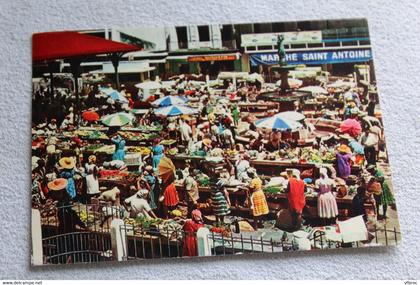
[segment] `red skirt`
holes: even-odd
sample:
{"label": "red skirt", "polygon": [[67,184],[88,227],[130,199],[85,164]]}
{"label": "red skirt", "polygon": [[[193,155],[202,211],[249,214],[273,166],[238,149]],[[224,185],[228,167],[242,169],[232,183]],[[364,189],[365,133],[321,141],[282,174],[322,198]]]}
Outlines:
{"label": "red skirt", "polygon": [[164,205],[167,206],[175,206],[179,203],[179,199],[178,194],[176,189],[175,184],[171,183],[173,184],[168,185],[165,190],[164,193]]}

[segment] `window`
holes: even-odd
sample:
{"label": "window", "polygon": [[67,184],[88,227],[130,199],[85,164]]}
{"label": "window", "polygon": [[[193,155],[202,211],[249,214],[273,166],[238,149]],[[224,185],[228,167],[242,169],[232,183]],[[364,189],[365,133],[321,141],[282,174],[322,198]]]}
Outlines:
{"label": "window", "polygon": [[357,46],[357,41],[343,41],[342,44],[342,46]]}
{"label": "window", "polygon": [[291,48],[296,49],[302,48],[306,48],[306,45],[304,44],[291,44]]}
{"label": "window", "polygon": [[234,39],[233,36],[233,26],[231,25],[223,25],[221,33],[222,35],[222,41],[229,41]]}
{"label": "window", "polygon": [[270,23],[257,23],[255,24],[254,25],[254,33],[271,33],[272,31],[272,24]]}
{"label": "window", "polygon": [[180,49],[187,48],[188,44],[188,38],[187,31],[187,27],[183,26],[185,27],[176,27],[176,31],[178,40],[179,46]]}
{"label": "window", "polygon": [[285,28],[284,23],[276,22],[274,23],[272,23],[272,31],[277,33],[278,32],[284,32],[285,30]]}
{"label": "window", "polygon": [[209,26],[198,26],[199,40],[201,42],[206,42],[210,41],[210,35]]}
{"label": "window", "polygon": [[308,48],[316,48],[323,47],[323,44],[321,43],[308,43]]}

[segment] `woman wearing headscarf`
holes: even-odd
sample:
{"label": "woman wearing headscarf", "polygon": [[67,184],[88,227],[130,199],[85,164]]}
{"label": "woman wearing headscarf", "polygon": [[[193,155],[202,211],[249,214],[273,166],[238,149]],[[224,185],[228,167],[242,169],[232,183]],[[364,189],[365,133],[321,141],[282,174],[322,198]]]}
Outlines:
{"label": "woman wearing headscarf", "polygon": [[289,208],[292,218],[293,229],[296,230],[300,229],[301,225],[301,218],[303,209],[306,203],[305,194],[304,195],[306,187],[304,181],[300,179],[300,172],[296,169],[288,169],[287,172],[288,179],[288,183],[286,191],[288,200]]}
{"label": "woman wearing headscarf", "polygon": [[258,229],[259,224],[264,216],[268,214],[269,213],[269,209],[265,195],[262,188],[262,181],[257,175],[256,177],[255,171],[254,171],[249,174],[250,175],[252,179],[250,185],[250,189],[253,191],[250,197],[252,214],[254,218],[254,226],[255,230]]}
{"label": "woman wearing headscarf", "polygon": [[336,153],[337,173],[338,177],[343,178],[341,179],[346,179],[350,176],[351,172],[351,163],[350,165],[351,159],[351,152],[350,148],[346,145],[345,144],[341,144]]}
{"label": "woman wearing headscarf", "polygon": [[167,185],[165,188],[163,195],[163,203],[166,216],[167,217],[169,217],[169,212],[173,210],[175,210],[178,205],[179,201],[179,196],[177,190],[176,191],[175,179],[173,176],[171,179],[167,181]]}
{"label": "woman wearing headscarf", "polygon": [[193,219],[188,219],[185,223],[183,227],[183,228],[185,235],[183,249],[183,256],[197,256],[198,254],[196,234],[199,228],[201,228],[205,225],[203,225],[202,215],[200,211],[201,210],[196,209],[194,210],[193,210],[191,215]]}
{"label": "woman wearing headscarf", "polygon": [[[332,193],[332,189],[335,183],[332,179],[328,177],[327,168],[320,168],[320,178],[315,181],[315,186],[318,192],[318,201],[317,205],[318,211],[318,216],[323,219],[334,219],[338,214],[338,210],[337,203],[335,197]],[[327,220],[324,221],[327,222]]]}
{"label": "woman wearing headscarf", "polygon": [[153,167],[149,165],[145,167],[145,169],[144,178],[148,185],[150,189],[149,195],[150,197],[150,205],[153,211],[157,208],[159,195],[159,187],[157,179],[155,175],[154,174]]}
{"label": "woman wearing headscarf", "polygon": [[115,145],[115,151],[112,157],[112,160],[119,160],[124,161],[125,155],[125,148],[126,142],[122,136],[118,134],[117,134],[111,138],[112,143],[116,144]]}
{"label": "woman wearing headscarf", "polygon": [[158,138],[157,138],[153,141],[152,152],[152,156],[153,154],[152,161],[152,165],[154,170],[156,170],[157,169],[161,159],[164,155],[164,146],[158,143],[160,142]]}
{"label": "woman wearing headscarf", "polygon": [[95,155],[91,155],[88,159],[88,163],[85,164],[86,178],[86,185],[87,201],[89,204],[91,198],[100,194],[99,188],[98,171],[99,173],[98,168],[95,163],[96,163],[96,157]]}

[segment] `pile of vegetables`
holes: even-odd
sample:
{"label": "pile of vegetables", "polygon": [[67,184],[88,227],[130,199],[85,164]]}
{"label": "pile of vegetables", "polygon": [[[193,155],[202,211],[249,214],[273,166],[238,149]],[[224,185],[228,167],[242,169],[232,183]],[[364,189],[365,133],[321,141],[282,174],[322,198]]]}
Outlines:
{"label": "pile of vegetables", "polygon": [[137,127],[140,131],[145,132],[158,132],[162,131],[163,127],[162,125],[141,125]]}
{"label": "pile of vegetables", "polygon": [[139,216],[135,218],[126,218],[125,217],[124,222],[126,225],[130,225],[137,228],[145,229],[149,229],[152,227],[156,227],[162,223],[164,221],[163,220],[158,218],[156,219],[149,219],[144,216]]}
{"label": "pile of vegetables", "polygon": [[92,130],[94,131],[86,130],[78,130],[73,133],[81,138],[88,139],[109,139],[109,137],[104,133],[98,130]]}
{"label": "pile of vegetables", "polygon": [[197,179],[198,184],[201,186],[209,186],[210,184],[210,179],[207,177],[201,177]]}
{"label": "pile of vegetables", "polygon": [[168,146],[176,143],[178,141],[171,139],[166,139],[168,140],[163,140],[159,143],[165,146]]}
{"label": "pile of vegetables", "polygon": [[265,188],[264,187],[263,192],[270,194],[276,194],[281,193],[283,192],[283,188],[279,186],[270,186]]}
{"label": "pile of vegetables", "polygon": [[169,148],[168,153],[170,155],[174,155],[178,154],[178,148],[175,147],[170,149]]}
{"label": "pile of vegetables", "polygon": [[86,146],[85,149],[85,150],[89,152],[90,150],[91,152],[95,151],[100,148],[104,146],[104,144],[90,144]]}

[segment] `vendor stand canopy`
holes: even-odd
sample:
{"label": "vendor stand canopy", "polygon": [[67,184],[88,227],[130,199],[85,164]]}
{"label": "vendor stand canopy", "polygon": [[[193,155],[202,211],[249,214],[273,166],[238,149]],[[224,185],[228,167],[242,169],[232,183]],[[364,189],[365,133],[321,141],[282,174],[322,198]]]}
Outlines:
{"label": "vendor stand canopy", "polygon": [[100,91],[105,94],[109,97],[115,101],[125,104],[123,103],[128,104],[128,100],[119,92],[118,91],[111,88],[101,88]]}
{"label": "vendor stand canopy", "polygon": [[186,97],[182,96],[175,96],[169,95],[171,96],[166,96],[162,98],[156,100],[151,103],[152,105],[153,106],[158,107],[162,107],[174,105],[182,105],[188,102],[189,101]]}
{"label": "vendor stand canopy", "polygon": [[135,118],[133,114],[129,113],[120,112],[118,113],[112,114],[104,116],[101,120],[102,123],[107,126],[112,127],[118,127],[123,126],[132,122]]}
{"label": "vendor stand canopy", "polygon": [[327,85],[327,87],[335,88],[356,87],[356,83],[355,82],[351,82],[340,80],[338,80],[334,82]]}
{"label": "vendor stand canopy", "polygon": [[75,81],[75,90],[77,101],[77,106],[79,110],[79,101],[78,82],[77,78],[80,77],[81,71],[80,66],[82,61],[88,57],[103,54],[108,55],[109,59],[112,63],[114,67],[117,87],[119,87],[118,67],[120,59],[125,53],[142,50],[142,48],[136,46],[109,40],[94,36],[72,31],[64,31],[62,32],[55,32],[37,33],[33,35],[32,42],[32,59],[34,63],[39,62],[52,62],[59,59],[65,59],[69,61],[71,66],[71,70]]}
{"label": "vendor stand canopy", "polygon": [[310,92],[313,94],[328,94],[328,91],[323,88],[319,86],[306,86],[301,88],[297,91]]}
{"label": "vendor stand canopy", "polygon": [[294,111],[287,111],[276,114],[275,117],[276,117],[287,120],[296,121],[301,121],[305,119],[305,116],[301,113]]}
{"label": "vendor stand canopy", "polygon": [[245,76],[244,80],[250,82],[255,82],[257,81],[261,83],[264,83],[264,79],[263,78],[260,74],[256,73],[251,73],[253,74],[250,74],[246,76]]}
{"label": "vendor stand canopy", "polygon": [[292,120],[284,119],[280,118],[275,115],[275,116],[270,117],[259,120],[255,122],[256,127],[265,129],[278,130],[282,131],[287,130],[294,130],[298,129],[302,127],[302,124],[298,122]]}
{"label": "vendor stand canopy", "polygon": [[[290,88],[298,88],[303,84],[302,80],[292,78],[288,78],[288,81]],[[278,80],[275,85],[278,87],[282,86],[281,85],[281,80]]]}
{"label": "vendor stand canopy", "polygon": [[159,89],[163,86],[158,82],[154,81],[146,81],[148,82],[144,82],[136,84],[135,87],[139,88],[140,89]]}
{"label": "vendor stand canopy", "polygon": [[161,116],[172,116],[185,115],[189,115],[198,113],[198,109],[197,109],[182,105],[170,105],[172,106],[162,107],[161,107],[157,109],[154,111],[156,115]]}

